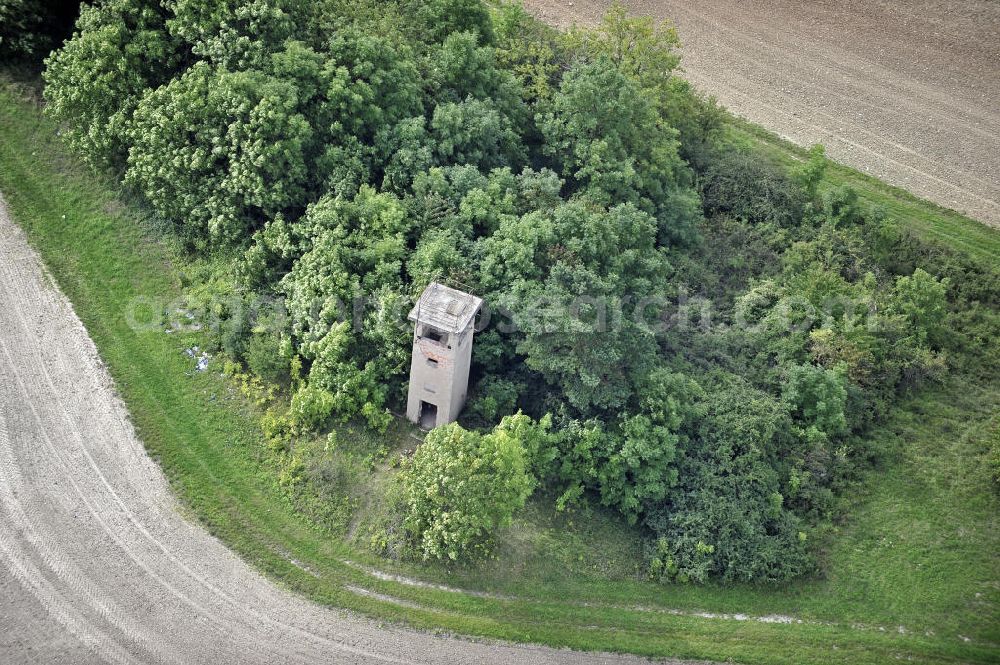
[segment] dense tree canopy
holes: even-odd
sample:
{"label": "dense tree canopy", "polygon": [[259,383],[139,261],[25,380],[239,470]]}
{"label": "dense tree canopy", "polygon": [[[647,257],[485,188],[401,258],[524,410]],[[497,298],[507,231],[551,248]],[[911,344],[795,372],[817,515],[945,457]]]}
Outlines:
{"label": "dense tree canopy", "polygon": [[144,96],[136,110],[127,134],[131,142],[125,181],[144,191],[157,212],[169,219],[183,220],[184,232],[222,242],[235,242],[251,227],[287,208],[302,198],[309,174],[306,151],[312,139],[312,128],[297,110],[296,90],[289,82],[255,71],[231,72],[200,61],[176,79]]}
{"label": "dense tree canopy", "polygon": [[534,20],[519,5],[463,0],[197,2],[193,0],[106,0],[84,7],[72,38],[46,60],[46,109],[83,157],[118,174],[214,273],[191,289],[211,300],[213,344],[243,367],[281,386],[291,405],[276,421],[288,432],[321,432],[335,421],[357,420],[383,430],[403,404],[412,330],[405,317],[415,297],[433,279],[482,295],[489,313],[476,337],[468,407],[461,422],[431,431],[395,478],[402,494],[407,548],[423,557],[450,560],[482,553],[538,485],[559,510],[586,510],[591,501],[609,506],[648,538],[650,574],[671,581],[787,579],[813,569],[812,533],[836,517],[837,497],[869,455],[862,435],[890,409],[897,394],[939,376],[969,348],[996,358],[997,275],[928,248],[853,191],[826,186],[822,149],[791,171],[726,133],[724,113],[677,76],[679,39],[671,26],[631,17],[617,4],[597,28],[561,33]]}
{"label": "dense tree canopy", "polygon": [[550,112],[542,114],[539,121],[545,140],[545,151],[555,158],[561,172],[579,190],[600,203],[629,202],[656,216],[663,240],[688,239],[699,214],[697,197],[687,187],[688,169],[678,154],[677,131],[658,119],[653,105],[621,72],[606,61],[600,61],[579,66],[566,73],[558,92],[553,95]]}
{"label": "dense tree canopy", "polygon": [[[490,238],[483,242],[482,283],[498,304],[508,309],[524,338],[516,345],[529,367],[541,373],[549,381],[560,386],[570,404],[581,410],[619,408],[628,400],[637,377],[641,377],[655,348],[654,337],[631,317],[634,307],[620,301],[625,293],[638,298],[653,294],[666,277],[668,265],[663,254],[656,249],[656,220],[629,204],[606,210],[581,198],[550,209],[504,220]],[[620,303],[623,312],[612,311]]]}

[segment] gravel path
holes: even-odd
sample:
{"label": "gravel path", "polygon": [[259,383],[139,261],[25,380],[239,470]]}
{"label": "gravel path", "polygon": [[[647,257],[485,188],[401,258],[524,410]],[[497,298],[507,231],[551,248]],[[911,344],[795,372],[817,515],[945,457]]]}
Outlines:
{"label": "gravel path", "polygon": [[581,664],[641,662],[636,658],[442,637],[398,628],[381,627],[362,617],[317,606],[269,583],[203,530],[183,518],[158,466],[147,457],[88,335],[66,299],[56,290],[0,198],[0,663],[162,663],[227,665],[231,663],[568,663]]}
{"label": "gravel path", "polygon": [[[728,109],[803,146],[823,142],[832,158],[991,225],[1000,226],[1000,3],[993,0],[794,0],[626,0],[630,11],[675,21],[682,41],[685,75],[702,90],[715,95]],[[544,20],[559,25],[595,23],[611,3],[607,0],[525,0],[526,5]]]}

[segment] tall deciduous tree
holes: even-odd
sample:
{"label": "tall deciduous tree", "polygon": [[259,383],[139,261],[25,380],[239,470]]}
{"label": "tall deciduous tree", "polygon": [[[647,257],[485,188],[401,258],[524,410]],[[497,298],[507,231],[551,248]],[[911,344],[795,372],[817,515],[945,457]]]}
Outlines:
{"label": "tall deciduous tree", "polygon": [[231,72],[199,62],[176,80],[147,94],[138,107],[127,133],[131,144],[125,181],[140,188],[161,215],[178,222],[191,238],[210,238],[229,243],[238,242],[253,226],[291,206],[301,203],[310,176],[306,150],[312,140],[313,130],[297,108],[297,91],[291,83],[259,72]]}
{"label": "tall deciduous tree", "polygon": [[528,366],[559,387],[566,399],[581,412],[622,407],[630,398],[636,381],[645,375],[657,348],[652,333],[634,316],[635,306],[647,297],[658,295],[669,267],[664,255],[656,246],[656,221],[632,205],[620,205],[608,210],[581,199],[546,210],[504,220],[494,234],[483,242],[482,283],[497,303],[509,309],[523,336],[516,347]]}
{"label": "tall deciduous tree", "polygon": [[285,295],[292,332],[302,356],[310,362],[309,383],[334,394],[333,409],[342,419],[362,415],[380,425],[385,403],[408,358],[408,334],[401,325],[408,304],[402,298],[401,278],[408,228],[404,209],[398,199],[388,194],[380,194],[365,186],[351,202],[339,197],[325,197],[310,208],[295,233],[302,235],[301,246],[308,248],[279,285],[279,290]]}
{"label": "tall deciduous tree", "polygon": [[570,179],[577,189],[591,198],[604,204],[631,203],[655,216],[658,222],[661,241],[688,239],[692,236],[694,224],[700,216],[700,204],[697,194],[690,187],[690,173],[678,154],[677,131],[658,121],[653,105],[630,80],[603,58],[597,62],[579,65],[565,75],[559,91],[553,97],[550,111],[541,115],[539,123],[545,138],[544,151],[554,159],[563,175]]}
{"label": "tall deciduous tree", "polygon": [[45,111],[63,127],[63,137],[90,163],[122,167],[131,141],[127,135],[134,112],[145,92],[170,80],[184,64],[181,42],[167,31],[166,24],[169,13],[158,0],[109,0],[95,5],[83,4],[73,37],[46,60],[44,96],[47,102]]}

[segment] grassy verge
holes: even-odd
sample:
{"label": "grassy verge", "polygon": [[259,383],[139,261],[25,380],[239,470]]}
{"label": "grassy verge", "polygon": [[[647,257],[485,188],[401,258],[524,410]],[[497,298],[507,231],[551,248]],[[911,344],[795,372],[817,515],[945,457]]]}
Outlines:
{"label": "grassy verge", "polygon": [[[937,241],[981,259],[995,262],[1000,255],[1000,231],[950,210],[916,197],[911,193],[849,167],[831,161],[824,177],[834,185],[848,185],[858,191],[863,198],[884,208],[890,217],[900,221],[926,238]],[[807,150],[790,142],[759,126],[731,116],[730,121],[734,132],[762,149],[780,163],[788,164],[807,159]]]}
{"label": "grassy verge", "polygon": [[[70,160],[35,104],[22,100],[7,83],[0,85],[0,191],[88,329],[109,368],[150,453],[157,458],[187,510],[240,555],[280,583],[315,600],[422,627],[561,646],[752,663],[880,663],[899,658],[923,662],[990,662],[1000,658],[1000,571],[994,555],[1000,545],[997,498],[990,485],[987,456],[1000,405],[999,386],[957,385],[912,400],[879,433],[895,461],[873,479],[829,556],[829,578],[780,587],[666,587],[647,583],[618,566],[630,545],[606,553],[593,546],[619,536],[611,520],[581,520],[542,512],[516,526],[506,554],[482,566],[455,570],[397,565],[395,571],[496,593],[500,596],[472,596],[374,578],[343,560],[389,567],[333,539],[297,514],[282,493],[274,470],[265,465],[253,410],[217,372],[195,373],[181,350],[199,341],[196,333],[175,334],[130,328],[127,317],[138,296],[168,303],[182,293],[174,254],[149,231],[136,210],[120,203],[116,188]],[[871,183],[865,193],[889,207],[900,206],[933,233],[962,248],[996,248],[998,233]],[[695,616],[694,612],[794,616],[799,622],[779,623]],[[362,587],[415,604],[416,608],[357,594],[346,587]]]}

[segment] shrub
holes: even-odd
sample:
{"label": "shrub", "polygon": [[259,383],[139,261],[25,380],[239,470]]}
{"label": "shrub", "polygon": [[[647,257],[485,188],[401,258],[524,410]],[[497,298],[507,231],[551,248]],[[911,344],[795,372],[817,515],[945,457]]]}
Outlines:
{"label": "shrub", "polygon": [[509,525],[515,512],[522,508],[536,483],[529,472],[529,459],[523,442],[511,432],[501,428],[484,436],[453,423],[431,431],[399,476],[404,489],[406,512],[405,524],[413,546],[424,559],[455,560],[487,552],[491,537],[497,529]]}
{"label": "shrub", "polygon": [[480,43],[490,43],[493,38],[493,30],[489,11],[485,3],[478,0],[427,0],[411,1],[406,9],[414,14],[416,25],[420,27],[420,37],[430,42],[440,42],[453,33],[472,33]]}
{"label": "shrub", "polygon": [[269,411],[261,417],[261,428],[265,441],[272,450],[277,451],[287,451],[290,446],[294,432],[292,424],[290,420],[287,416]]}
{"label": "shrub", "polygon": [[492,376],[488,376],[477,384],[475,394],[468,407],[470,412],[479,418],[485,423],[493,423],[503,416],[513,414],[516,409],[518,398],[523,388],[522,384],[506,379]]}
{"label": "shrub", "polygon": [[832,437],[844,433],[847,429],[845,414],[847,392],[843,378],[835,371],[810,365],[797,365],[789,368],[782,394],[782,399],[790,408],[796,419],[806,428],[812,428],[826,436]]}
{"label": "shrub", "polygon": [[280,335],[274,332],[254,330],[244,355],[249,369],[265,381],[281,384],[286,383],[290,380],[290,345],[284,343]]}
{"label": "shrub", "polygon": [[658,539],[653,549],[652,570],[661,578],[682,581],[700,581],[711,575],[734,581],[777,581],[791,578],[808,571],[812,564],[805,547],[805,536],[796,517],[784,507],[777,474],[770,456],[776,453],[775,438],[787,425],[783,409],[777,401],[746,386],[736,384],[707,392],[707,412],[678,467],[678,483],[664,502],[650,509],[645,520]]}
{"label": "shrub", "polygon": [[783,226],[793,226],[801,221],[806,198],[802,188],[789,177],[782,168],[770,162],[759,154],[734,150],[725,153],[709,165],[702,186],[702,196],[705,213],[709,216],[724,214],[755,224],[770,222]]}
{"label": "shrub", "polygon": [[911,276],[897,279],[893,295],[893,306],[896,311],[906,317],[919,344],[940,345],[945,331],[948,279],[939,280],[918,267]]}
{"label": "shrub", "polygon": [[677,481],[677,470],[674,464],[677,450],[678,436],[669,427],[656,424],[646,415],[634,415],[623,420],[620,432],[607,440],[612,446],[609,457],[599,470],[600,488],[603,503],[616,506],[625,516],[630,523],[635,523],[645,506],[662,500]]}
{"label": "shrub", "polygon": [[712,555],[715,549],[713,545],[708,545],[698,539],[691,548],[685,543],[673,544],[664,537],[659,537],[651,546],[647,546],[649,562],[649,574],[652,579],[662,582],[701,583],[707,579],[712,565]]}
{"label": "shrub", "polygon": [[539,468],[539,476],[543,481],[543,485],[557,494],[555,505],[558,512],[586,505],[586,491],[596,486],[598,481],[598,469],[607,448],[606,436],[601,423],[595,421],[563,420],[549,437],[550,453],[540,458],[543,464]]}
{"label": "shrub", "polygon": [[662,501],[678,480],[677,463],[678,452],[687,442],[686,432],[699,414],[697,403],[701,395],[700,385],[681,373],[676,373],[663,368],[656,368],[646,376],[636,392],[640,403],[640,413],[619,418],[617,431],[612,432],[605,440],[607,458],[600,463],[598,476],[602,501],[619,509],[633,524],[647,508]]}
{"label": "shrub", "polygon": [[290,411],[290,415],[296,425],[307,430],[320,430],[329,420],[335,405],[335,397],[325,389],[307,384],[298,390],[292,397]]}

